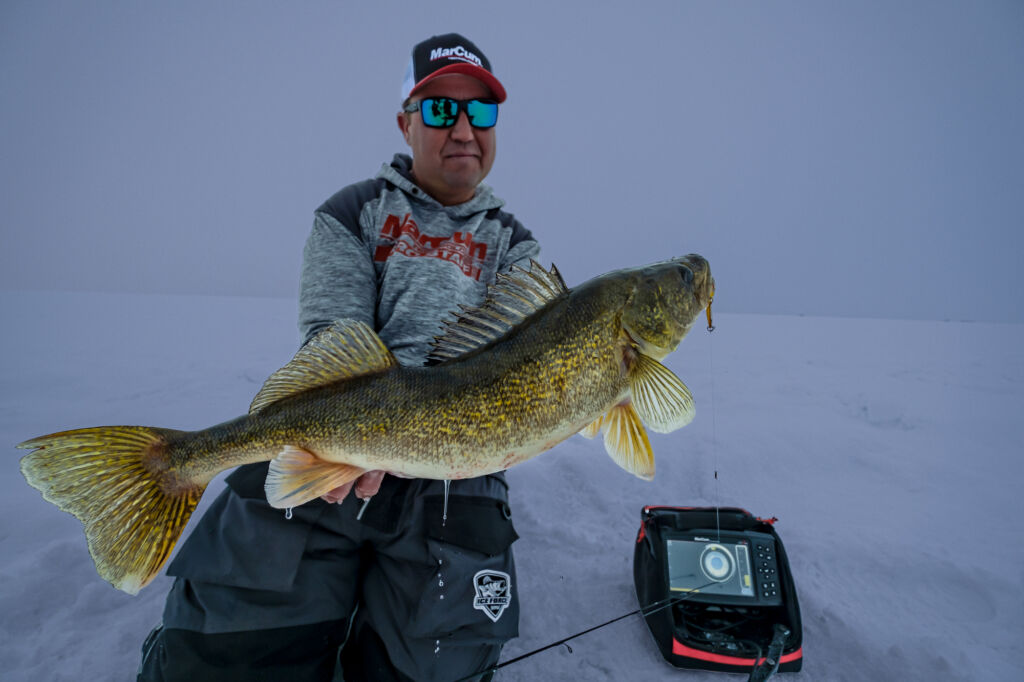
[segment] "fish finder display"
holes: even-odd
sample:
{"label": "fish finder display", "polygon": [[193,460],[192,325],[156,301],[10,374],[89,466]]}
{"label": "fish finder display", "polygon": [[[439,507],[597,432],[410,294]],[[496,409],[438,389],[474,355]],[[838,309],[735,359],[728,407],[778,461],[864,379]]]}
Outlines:
{"label": "fish finder display", "polygon": [[756,594],[750,547],[746,540],[716,540],[710,537],[695,536],[691,539],[667,539],[667,551],[669,586],[671,591],[697,593],[704,595],[726,595],[735,597],[756,599]]}

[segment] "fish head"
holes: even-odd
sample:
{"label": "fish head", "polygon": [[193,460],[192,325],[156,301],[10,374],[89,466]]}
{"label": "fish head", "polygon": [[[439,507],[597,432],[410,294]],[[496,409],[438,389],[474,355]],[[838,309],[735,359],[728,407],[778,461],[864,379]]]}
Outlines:
{"label": "fish head", "polygon": [[696,253],[637,268],[634,272],[634,288],[622,311],[621,320],[623,329],[627,333],[639,352],[658,360],[672,352],[689,331],[696,320],[709,305],[714,294],[714,283],[708,261]]}

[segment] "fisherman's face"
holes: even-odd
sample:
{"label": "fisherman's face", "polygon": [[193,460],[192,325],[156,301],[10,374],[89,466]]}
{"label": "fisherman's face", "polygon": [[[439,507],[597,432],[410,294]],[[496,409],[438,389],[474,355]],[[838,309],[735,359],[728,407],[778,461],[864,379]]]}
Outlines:
{"label": "fisherman's face", "polygon": [[[488,174],[493,164],[496,146],[495,128],[482,129],[471,127],[466,111],[460,111],[456,123],[451,128],[431,128],[424,124],[420,112],[398,113],[398,124],[413,155],[413,174],[417,184],[443,205],[452,205],[466,202],[473,197],[477,186]],[[450,74],[435,79],[424,86],[412,99],[417,100],[427,97],[448,97],[460,100],[493,98],[489,88],[480,81],[463,74]]]}

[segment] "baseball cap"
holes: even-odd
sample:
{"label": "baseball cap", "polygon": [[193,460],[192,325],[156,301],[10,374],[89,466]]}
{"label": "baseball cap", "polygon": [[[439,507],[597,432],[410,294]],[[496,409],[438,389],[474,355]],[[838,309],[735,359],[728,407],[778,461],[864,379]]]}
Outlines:
{"label": "baseball cap", "polygon": [[477,46],[466,38],[456,33],[450,33],[425,39],[414,47],[402,86],[402,102],[407,99],[428,82],[442,75],[457,73],[471,76],[483,82],[491,91],[496,101],[500,103],[506,99],[506,90],[492,73],[489,60]]}

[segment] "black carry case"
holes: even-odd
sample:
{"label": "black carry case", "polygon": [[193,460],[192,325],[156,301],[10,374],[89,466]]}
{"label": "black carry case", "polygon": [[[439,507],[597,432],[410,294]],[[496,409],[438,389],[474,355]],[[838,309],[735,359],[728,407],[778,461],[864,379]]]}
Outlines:
{"label": "black carry case", "polygon": [[[739,508],[693,508],[645,506],[634,550],[634,578],[638,600],[645,613],[645,620],[664,658],[676,667],[742,673],[769,665],[781,672],[796,672],[802,668],[802,628],[799,606],[785,550],[774,528],[775,519],[762,520]],[[669,573],[669,556],[673,556],[673,574]],[[770,658],[774,638],[776,656]]]}

